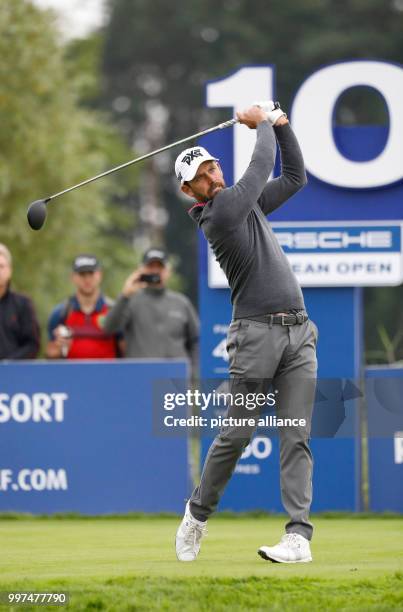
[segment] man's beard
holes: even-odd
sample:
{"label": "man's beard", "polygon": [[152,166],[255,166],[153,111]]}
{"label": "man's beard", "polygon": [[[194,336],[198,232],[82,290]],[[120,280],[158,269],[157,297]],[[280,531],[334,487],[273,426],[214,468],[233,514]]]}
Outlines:
{"label": "man's beard", "polygon": [[223,190],[226,186],[226,185],[224,181],[220,182],[216,182],[211,185],[208,191],[207,195],[202,195],[195,192],[194,192],[198,202],[205,203],[206,203],[214,198],[213,194],[214,190],[218,187],[221,187]]}

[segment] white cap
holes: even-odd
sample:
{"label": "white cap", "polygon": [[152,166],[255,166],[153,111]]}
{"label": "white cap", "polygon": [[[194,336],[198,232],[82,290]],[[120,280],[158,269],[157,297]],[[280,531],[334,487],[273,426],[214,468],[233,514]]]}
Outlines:
{"label": "white cap", "polygon": [[212,160],[217,161],[219,160],[213,156],[204,148],[200,146],[196,146],[187,149],[181,152],[177,158],[175,164],[175,174],[182,185],[186,181],[190,181],[194,178],[199,167],[203,162]]}

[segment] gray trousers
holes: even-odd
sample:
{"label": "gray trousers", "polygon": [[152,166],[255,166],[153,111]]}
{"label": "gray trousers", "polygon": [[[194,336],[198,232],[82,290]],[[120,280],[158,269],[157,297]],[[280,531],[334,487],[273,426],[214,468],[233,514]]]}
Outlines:
{"label": "gray trousers", "polygon": [[[311,540],[313,527],[309,520],[309,513],[312,497],[312,457],[309,447],[310,428],[315,394],[317,365],[316,355],[317,329],[310,319],[301,325],[287,326],[266,324],[246,319],[239,319],[231,323],[228,334],[227,347],[230,366],[230,390],[233,395],[240,393],[266,393],[271,389],[277,389],[275,411],[277,418],[297,418],[306,420],[306,426],[278,427],[280,442],[280,478],[282,502],[289,517],[285,532],[295,532]],[[214,440],[207,455],[199,484],[190,497],[190,509],[193,516],[200,521],[206,520],[215,509],[243,451],[248,444],[255,430],[254,426],[222,428]],[[232,404],[228,407],[227,416],[240,417],[260,416],[262,410],[251,411]]]}

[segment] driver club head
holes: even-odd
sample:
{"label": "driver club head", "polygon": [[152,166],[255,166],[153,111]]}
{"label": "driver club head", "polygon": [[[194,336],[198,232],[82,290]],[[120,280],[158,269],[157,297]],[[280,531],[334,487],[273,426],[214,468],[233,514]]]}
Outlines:
{"label": "driver club head", "polygon": [[47,200],[43,199],[32,202],[30,205],[27,212],[27,216],[28,222],[30,226],[33,230],[40,230],[43,226],[45,222],[47,213]]}

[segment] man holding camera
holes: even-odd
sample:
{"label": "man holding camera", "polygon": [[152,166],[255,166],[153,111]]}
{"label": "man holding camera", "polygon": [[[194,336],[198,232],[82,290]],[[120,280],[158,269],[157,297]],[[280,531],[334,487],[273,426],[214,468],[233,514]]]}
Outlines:
{"label": "man holding camera", "polygon": [[113,307],[103,321],[103,329],[109,333],[122,332],[125,340],[125,358],[176,358],[185,357],[190,360],[193,375],[197,375],[198,356],[199,320],[194,308],[186,296],[180,293],[167,289],[166,284],[170,275],[166,252],[159,248],[150,248],[144,253],[142,265],[131,274],[125,282],[121,294]]}
{"label": "man holding camera", "polygon": [[92,255],[78,255],[73,263],[72,281],[76,289],[76,293],[54,308],[49,318],[48,325],[49,340],[46,349],[46,356],[51,359],[112,359],[121,355],[120,335],[105,332],[101,323],[103,317],[107,314],[113,303],[110,299],[104,296],[101,291],[102,271],[98,259]]}

